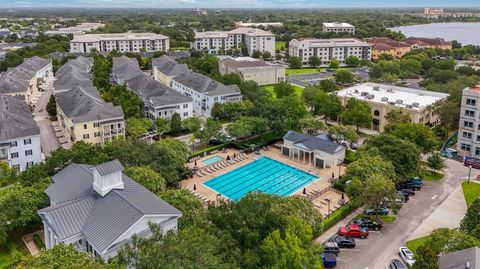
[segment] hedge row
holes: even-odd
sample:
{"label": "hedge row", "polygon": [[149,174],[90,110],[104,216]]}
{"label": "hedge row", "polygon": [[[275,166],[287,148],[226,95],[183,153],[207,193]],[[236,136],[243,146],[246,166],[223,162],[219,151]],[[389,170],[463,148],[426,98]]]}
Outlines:
{"label": "hedge row", "polygon": [[34,234],[33,236],[33,240],[35,244],[39,250],[45,248],[45,246],[44,242],[43,242],[38,234]]}
{"label": "hedge row", "polygon": [[358,208],[359,208],[361,204],[356,200],[352,199],[334,212],[329,216],[323,220],[322,225],[322,232],[324,232],[328,230],[328,229],[332,227],[341,220],[343,219]]}
{"label": "hedge row", "polygon": [[220,150],[229,146],[230,143],[226,143],[224,144],[218,145],[207,148],[206,148],[195,153],[189,156],[189,159],[191,159],[198,156],[203,156],[206,152],[207,156],[211,151],[218,150]]}

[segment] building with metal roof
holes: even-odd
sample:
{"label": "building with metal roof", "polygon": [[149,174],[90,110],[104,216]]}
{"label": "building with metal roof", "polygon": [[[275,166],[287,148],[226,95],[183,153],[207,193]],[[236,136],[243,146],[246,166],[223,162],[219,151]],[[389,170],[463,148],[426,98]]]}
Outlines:
{"label": "building with metal roof", "polygon": [[91,34],[75,35],[70,42],[70,52],[75,53],[88,53],[94,50],[101,52],[109,52],[114,50],[121,52],[139,52],[144,50],[147,51],[169,51],[169,37],[160,34],[150,33],[128,33]]}
{"label": "building with metal roof", "polygon": [[147,236],[152,235],[148,224],[153,223],[161,226],[163,231],[177,230],[177,220],[182,216],[181,212],[121,172],[124,166],[116,159],[96,166],[72,163],[52,177],[53,184],[44,191],[50,198],[50,206],[38,211],[44,225],[44,229],[46,248],[50,249],[59,243],[71,244],[79,251],[84,251],[106,260],[116,256],[119,249],[132,241],[132,236]]}
{"label": "building with metal roof", "polygon": [[112,62],[112,68],[111,75],[113,80],[118,84],[123,84],[125,81],[143,73],[140,67],[136,58],[130,58],[126,56],[119,57],[113,57]]}

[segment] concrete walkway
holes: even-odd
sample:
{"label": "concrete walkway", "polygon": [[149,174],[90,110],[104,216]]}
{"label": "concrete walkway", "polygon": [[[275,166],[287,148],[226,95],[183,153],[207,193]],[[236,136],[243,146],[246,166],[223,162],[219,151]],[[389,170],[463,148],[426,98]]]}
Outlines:
{"label": "concrete walkway", "polygon": [[427,235],[436,229],[441,228],[458,228],[467,210],[467,207],[462,188],[463,187],[459,186],[422,222],[410,236],[408,240],[419,238]]}

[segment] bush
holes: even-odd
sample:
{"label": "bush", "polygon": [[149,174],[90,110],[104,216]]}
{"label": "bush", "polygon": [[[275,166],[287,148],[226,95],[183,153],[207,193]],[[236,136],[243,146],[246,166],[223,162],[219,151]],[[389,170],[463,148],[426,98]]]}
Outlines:
{"label": "bush", "polygon": [[337,223],[355,210],[360,206],[360,204],[357,200],[353,199],[338,209],[329,216],[323,220],[322,225],[322,232],[324,232],[335,225]]}
{"label": "bush", "polygon": [[211,152],[211,151],[218,150],[226,148],[230,145],[230,143],[226,143],[224,144],[218,145],[207,148],[199,151],[191,155],[190,155],[188,159],[191,159],[198,156],[202,156],[206,153],[207,154]]}
{"label": "bush", "polygon": [[248,148],[253,144],[257,147],[262,147],[266,145],[270,144],[279,139],[283,137],[284,133],[285,132],[271,132],[264,134],[242,142],[240,143],[240,147],[244,148]]}
{"label": "bush", "polygon": [[34,234],[33,236],[33,240],[38,249],[42,249],[46,247],[45,246],[44,242],[43,242],[38,234]]}

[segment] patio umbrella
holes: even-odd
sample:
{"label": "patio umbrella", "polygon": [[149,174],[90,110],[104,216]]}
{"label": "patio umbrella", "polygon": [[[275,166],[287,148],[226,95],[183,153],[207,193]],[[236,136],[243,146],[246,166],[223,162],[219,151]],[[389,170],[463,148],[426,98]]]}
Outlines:
{"label": "patio umbrella", "polygon": [[197,166],[197,160],[195,160],[194,165]]}
{"label": "patio umbrella", "polygon": [[196,184],[194,184],[193,189],[195,192],[196,188]]}
{"label": "patio umbrella", "polygon": [[234,153],[233,156],[233,158],[236,158],[236,153]]}
{"label": "patio umbrella", "polygon": [[344,193],[342,193],[341,198],[343,201],[344,197]]}
{"label": "patio umbrella", "polygon": [[228,155],[227,154],[227,159],[225,160],[229,161],[230,160],[230,156]]}
{"label": "patio umbrella", "polygon": [[306,194],[306,188],[303,189],[303,194]]}

